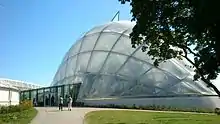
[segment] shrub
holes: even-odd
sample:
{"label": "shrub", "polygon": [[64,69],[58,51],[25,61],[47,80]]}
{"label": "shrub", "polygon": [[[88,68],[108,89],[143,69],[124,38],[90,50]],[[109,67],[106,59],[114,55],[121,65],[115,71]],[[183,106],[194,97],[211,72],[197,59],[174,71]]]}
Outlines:
{"label": "shrub", "polygon": [[215,108],[215,113],[218,115],[220,115],[220,108]]}
{"label": "shrub", "polygon": [[220,114],[220,108],[216,108],[215,110],[198,108],[180,108],[172,106],[158,105],[150,105],[142,106],[144,105],[140,106],[137,106],[134,104],[130,106],[124,105],[106,104],[108,105],[87,105],[82,102],[77,102],[79,103],[75,103],[75,106],[86,107],[91,107],[106,108],[110,108],[127,109],[134,109],[149,110],[166,111],[175,111],[190,112],[207,113],[214,113],[214,112],[218,114]]}
{"label": "shrub", "polygon": [[19,105],[14,105],[6,106],[2,106],[0,109],[0,114],[4,114],[16,112],[20,112],[24,110],[27,110],[33,107],[32,102],[29,100],[24,100],[26,101],[21,101]]}
{"label": "shrub", "polygon": [[21,101],[19,105],[22,109],[26,110],[32,108],[33,106],[32,101],[30,100],[23,100],[25,101]]}

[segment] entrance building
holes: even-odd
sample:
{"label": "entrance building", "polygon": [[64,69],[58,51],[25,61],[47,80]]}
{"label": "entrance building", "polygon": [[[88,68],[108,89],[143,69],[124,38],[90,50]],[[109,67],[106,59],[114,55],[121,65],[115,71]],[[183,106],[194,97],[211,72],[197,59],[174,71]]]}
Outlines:
{"label": "entrance building", "polygon": [[55,86],[49,87],[45,87],[37,89],[28,90],[22,91],[20,93],[20,101],[26,100],[30,100],[34,103],[37,103],[34,105],[40,107],[53,106],[58,106],[59,101],[59,97],[62,96],[64,100],[64,106],[67,106],[68,98],[70,95],[73,99],[73,103],[77,100],[78,92],[79,94],[79,89],[81,85],[81,83],[77,83],[79,84],[70,84]]}

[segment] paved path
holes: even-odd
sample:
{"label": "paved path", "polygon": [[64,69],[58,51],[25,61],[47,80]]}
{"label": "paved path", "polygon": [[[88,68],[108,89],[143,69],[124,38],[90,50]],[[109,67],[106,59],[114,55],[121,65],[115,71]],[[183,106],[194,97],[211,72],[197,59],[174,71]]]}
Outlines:
{"label": "paved path", "polygon": [[[72,108],[72,111],[67,111],[67,108],[64,108],[64,111],[59,111],[58,108],[48,107],[49,108],[43,107],[45,108],[41,107],[43,108],[36,108],[38,111],[38,113],[36,117],[32,120],[31,124],[83,124],[83,120],[86,113],[93,111],[104,110],[127,110],[125,109],[119,109],[101,108]],[[155,112],[165,112],[163,111],[159,111],[141,110],[133,110],[129,109],[129,111],[138,111]],[[181,113],[179,112],[174,112],[168,111],[171,113]],[[192,113],[190,112],[183,112],[186,113]],[[195,113],[193,114],[197,114],[199,113]]]}
{"label": "paved path", "polygon": [[49,107],[47,108],[36,108],[38,111],[38,113],[36,117],[32,120],[31,124],[83,124],[84,115],[89,112],[92,111],[98,110],[99,109],[93,108],[72,108],[72,111],[67,111],[67,108],[64,108],[64,111],[59,111],[58,108],[55,108]]}

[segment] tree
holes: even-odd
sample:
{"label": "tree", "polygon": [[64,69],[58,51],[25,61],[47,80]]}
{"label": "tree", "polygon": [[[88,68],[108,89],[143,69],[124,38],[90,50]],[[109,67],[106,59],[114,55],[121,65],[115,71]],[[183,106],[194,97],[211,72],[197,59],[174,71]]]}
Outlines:
{"label": "tree", "polygon": [[[154,64],[156,67],[160,63],[172,58],[176,58],[180,59],[184,58],[190,62],[194,66],[195,70],[194,80],[202,79],[207,85],[209,87],[213,88],[216,93],[220,96],[220,91],[212,84],[211,80],[215,79],[220,71],[220,36],[218,33],[220,25],[220,17],[218,13],[220,9],[219,5],[217,0],[207,1],[209,0],[131,0],[118,0],[123,4],[129,2],[132,7],[131,14],[132,12],[132,21],[136,21],[136,25],[135,25],[131,34],[130,35],[132,47],[142,45],[142,51],[147,53],[149,55],[154,59]],[[194,61],[189,58],[189,54],[193,55]]]}

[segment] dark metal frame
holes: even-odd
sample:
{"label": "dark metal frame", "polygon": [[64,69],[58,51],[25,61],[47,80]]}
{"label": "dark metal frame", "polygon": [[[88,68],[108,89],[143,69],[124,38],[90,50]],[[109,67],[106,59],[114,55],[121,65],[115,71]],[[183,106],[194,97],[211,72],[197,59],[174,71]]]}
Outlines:
{"label": "dark metal frame", "polygon": [[[58,105],[58,101],[59,96],[61,96],[65,99],[65,89],[64,87],[68,86],[68,93],[66,95],[68,94],[72,95],[73,99],[73,101],[74,103],[77,99],[79,91],[79,89],[81,85],[81,83],[76,83],[78,84],[70,84],[62,85],[47,87],[40,88],[36,89],[20,91],[20,101],[27,100],[33,100],[34,97],[39,104],[39,91],[42,90],[43,90],[42,94],[43,100],[43,104],[37,106],[41,107],[46,106],[46,103],[45,98],[46,94],[45,90],[49,89],[49,106],[51,106],[51,97],[50,95],[55,93],[55,100],[58,100],[54,102],[56,106]],[[36,97],[35,95],[32,99],[32,93],[35,92],[36,92]],[[58,91],[59,87],[61,89],[61,93],[59,95],[59,89]],[[53,91],[52,93],[52,89],[55,89],[55,92]],[[73,94],[71,94],[71,90],[73,90]],[[72,86],[73,86],[73,89],[69,88]]]}

